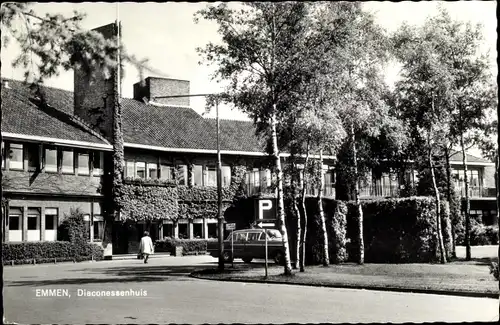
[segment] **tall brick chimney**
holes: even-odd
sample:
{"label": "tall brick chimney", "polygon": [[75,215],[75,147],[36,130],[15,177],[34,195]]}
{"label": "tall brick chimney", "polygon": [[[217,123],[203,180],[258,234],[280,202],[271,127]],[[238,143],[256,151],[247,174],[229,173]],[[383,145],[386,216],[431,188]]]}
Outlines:
{"label": "tall brick chimney", "polygon": [[142,101],[144,98],[148,101],[152,101],[156,103],[175,106],[190,106],[190,101],[189,97],[159,98],[156,97],[161,96],[190,95],[190,82],[186,80],[173,79],[169,78],[147,77],[144,81],[144,83],[139,82],[133,85],[134,99]]}
{"label": "tall brick chimney", "polygon": [[[115,68],[107,79],[103,72],[98,68],[96,68],[94,79],[92,81],[85,71],[78,69],[74,69],[74,115],[78,116],[89,124],[96,130],[100,132],[107,140],[112,141],[113,131],[113,108],[114,86],[116,82],[115,73],[117,72]],[[93,30],[101,33],[105,38],[109,39],[118,35],[118,23],[113,23],[93,29]]]}

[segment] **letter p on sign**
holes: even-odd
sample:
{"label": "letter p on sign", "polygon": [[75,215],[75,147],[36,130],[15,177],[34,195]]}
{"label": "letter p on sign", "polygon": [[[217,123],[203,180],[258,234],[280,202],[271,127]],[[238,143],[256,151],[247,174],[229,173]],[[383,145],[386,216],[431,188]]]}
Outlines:
{"label": "letter p on sign", "polygon": [[260,200],[258,203],[258,218],[261,219],[265,219],[264,216],[264,211],[267,211],[272,209],[272,201],[270,200]]}

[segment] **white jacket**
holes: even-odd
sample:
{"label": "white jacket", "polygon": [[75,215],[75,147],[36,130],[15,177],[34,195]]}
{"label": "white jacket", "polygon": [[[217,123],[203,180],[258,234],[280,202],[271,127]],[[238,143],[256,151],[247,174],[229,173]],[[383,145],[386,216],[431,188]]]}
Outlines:
{"label": "white jacket", "polygon": [[154,252],[154,247],[151,239],[149,236],[145,236],[141,238],[139,249],[140,253],[145,254],[153,254]]}

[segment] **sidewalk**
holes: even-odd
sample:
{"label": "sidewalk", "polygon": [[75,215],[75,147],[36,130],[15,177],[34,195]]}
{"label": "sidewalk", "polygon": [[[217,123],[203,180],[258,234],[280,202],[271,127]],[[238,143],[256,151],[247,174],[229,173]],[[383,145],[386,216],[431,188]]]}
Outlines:
{"label": "sidewalk", "polygon": [[359,265],[350,263],[339,265],[331,265],[327,267],[319,266],[308,266],[303,273],[293,269],[293,276],[287,277],[283,275],[283,267],[270,264],[268,270],[268,277],[265,279],[265,269],[263,263],[235,264],[234,270],[229,263],[223,275],[213,269],[193,273],[192,276],[197,278],[226,281],[257,282],[268,283],[291,284],[345,288],[408,292],[452,295],[478,297],[499,298],[499,284],[489,272],[489,260],[479,259],[469,262],[461,261],[455,261],[444,265],[438,264],[369,264]]}

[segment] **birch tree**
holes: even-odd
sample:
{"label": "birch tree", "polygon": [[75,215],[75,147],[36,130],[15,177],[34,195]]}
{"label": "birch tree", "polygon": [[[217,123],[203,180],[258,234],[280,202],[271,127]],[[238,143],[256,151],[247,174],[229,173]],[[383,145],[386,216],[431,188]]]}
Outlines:
{"label": "birch tree", "polygon": [[308,13],[308,4],[296,2],[285,2],[283,3],[257,3],[229,4],[225,3],[210,6],[198,12],[196,19],[202,18],[216,22],[219,27],[218,31],[222,39],[221,44],[209,43],[199,51],[207,63],[216,67],[214,78],[218,80],[226,80],[230,82],[224,91],[226,97],[238,108],[249,114],[253,119],[258,131],[268,137],[271,147],[271,154],[275,162],[277,186],[277,211],[279,227],[282,234],[285,251],[284,272],[287,275],[291,274],[291,263],[287,231],[285,225],[283,190],[283,180],[278,133],[278,124],[301,95],[297,91],[307,73],[307,66],[301,63],[307,52],[314,48],[314,44],[307,44]]}
{"label": "birch tree", "polygon": [[495,96],[490,69],[486,55],[478,50],[483,39],[481,26],[452,20],[449,14],[442,7],[438,15],[428,18],[423,27],[417,29],[406,26],[401,29],[398,38],[406,49],[406,57],[402,60],[408,65],[432,66],[431,68],[411,76],[415,83],[419,82],[424,83],[434,78],[433,85],[434,90],[439,88],[439,109],[447,111],[439,115],[443,117],[446,113],[447,116],[441,123],[447,123],[448,137],[444,138],[442,144],[447,167],[447,197],[451,202],[451,182],[449,161],[451,149],[455,144],[460,147],[462,155],[462,166],[464,173],[465,228],[466,260],[471,259],[470,238],[470,200],[469,181],[467,161],[467,150],[474,145],[474,129],[481,128],[480,124],[489,110],[493,109]]}

